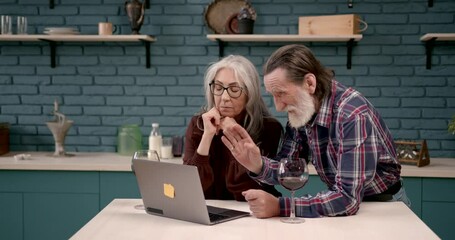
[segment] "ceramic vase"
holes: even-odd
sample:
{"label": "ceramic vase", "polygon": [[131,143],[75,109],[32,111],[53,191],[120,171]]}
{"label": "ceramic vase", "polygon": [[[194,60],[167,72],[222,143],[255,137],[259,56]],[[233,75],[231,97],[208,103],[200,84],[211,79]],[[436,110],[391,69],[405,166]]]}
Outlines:
{"label": "ceramic vase", "polygon": [[144,20],[145,2],[145,1],[141,3],[139,0],[133,0],[129,2],[127,0],[125,3],[125,10],[127,14],[130,25],[132,30],[132,34],[139,34],[139,31],[142,25]]}
{"label": "ceramic vase", "polygon": [[69,154],[65,152],[64,145],[66,135],[73,123],[73,121],[69,120],[67,120],[63,122],[57,122],[55,121],[46,123],[48,127],[51,131],[52,132],[55,143],[55,150],[53,156],[56,157],[63,157],[74,156],[71,154]]}

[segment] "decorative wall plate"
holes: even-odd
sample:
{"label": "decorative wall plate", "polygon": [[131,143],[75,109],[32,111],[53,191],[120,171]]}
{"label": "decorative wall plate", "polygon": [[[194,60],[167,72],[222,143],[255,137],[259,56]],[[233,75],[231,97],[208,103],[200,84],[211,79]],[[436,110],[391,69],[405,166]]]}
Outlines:
{"label": "decorative wall plate", "polygon": [[215,0],[208,5],[205,11],[204,17],[208,28],[212,30],[215,34],[224,34],[229,33],[225,27],[227,22],[233,14],[238,13],[242,7],[247,7],[252,8],[249,2],[245,0]]}

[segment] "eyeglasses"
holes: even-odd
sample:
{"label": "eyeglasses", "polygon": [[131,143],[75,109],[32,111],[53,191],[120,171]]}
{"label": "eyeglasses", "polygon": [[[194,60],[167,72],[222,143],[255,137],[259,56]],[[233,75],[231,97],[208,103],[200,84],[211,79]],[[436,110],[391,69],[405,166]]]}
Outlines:
{"label": "eyeglasses", "polygon": [[220,96],[224,93],[225,90],[227,90],[228,95],[232,98],[237,98],[241,96],[243,89],[242,87],[238,86],[233,86],[225,87],[221,84],[217,83],[214,83],[213,81],[208,85],[210,86],[210,90],[213,95]]}

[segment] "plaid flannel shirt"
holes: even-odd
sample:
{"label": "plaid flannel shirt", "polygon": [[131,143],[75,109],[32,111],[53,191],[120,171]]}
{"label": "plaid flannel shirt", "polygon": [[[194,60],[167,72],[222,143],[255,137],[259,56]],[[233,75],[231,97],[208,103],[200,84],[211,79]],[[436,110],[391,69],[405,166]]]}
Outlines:
{"label": "plaid flannel shirt", "polygon": [[[278,161],[282,158],[304,158],[313,164],[322,181],[327,184],[328,189],[313,196],[306,194],[300,198],[296,198],[296,215],[305,217],[335,216],[356,214],[363,197],[381,193],[400,179],[401,166],[397,160],[395,147],[391,133],[375,108],[356,90],[347,88],[333,79],[331,94],[323,100],[320,110],[308,124],[298,129],[292,128],[288,123],[280,152],[274,160],[262,156],[263,170],[254,179],[270,184],[278,184],[277,177]],[[286,197],[279,198],[280,206],[280,215],[285,216],[290,215],[290,198]]]}

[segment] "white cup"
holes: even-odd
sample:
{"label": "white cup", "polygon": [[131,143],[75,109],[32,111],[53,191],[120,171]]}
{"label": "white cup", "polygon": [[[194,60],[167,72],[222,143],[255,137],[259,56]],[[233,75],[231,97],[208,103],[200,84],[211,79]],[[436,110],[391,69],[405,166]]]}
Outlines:
{"label": "white cup", "polygon": [[12,17],[7,15],[2,15],[1,18],[1,34],[12,34]]}
{"label": "white cup", "polygon": [[116,30],[116,26],[109,22],[100,22],[98,25],[98,31],[99,35],[112,35]]}
{"label": "white cup", "polygon": [[17,34],[27,34],[27,18],[23,16],[18,16],[17,19]]}
{"label": "white cup", "polygon": [[165,159],[169,159],[173,157],[172,148],[172,138],[163,138],[163,140],[161,148],[161,157]]}

